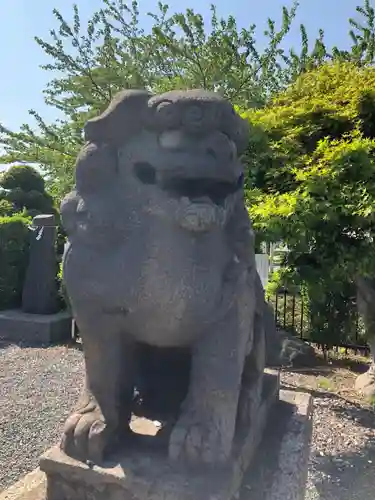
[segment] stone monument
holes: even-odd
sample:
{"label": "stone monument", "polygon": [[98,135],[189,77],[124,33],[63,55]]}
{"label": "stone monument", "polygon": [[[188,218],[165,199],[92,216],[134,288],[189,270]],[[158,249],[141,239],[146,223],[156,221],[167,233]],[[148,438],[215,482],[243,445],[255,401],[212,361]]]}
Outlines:
{"label": "stone monument", "polygon": [[85,358],[86,378],[82,395],[75,409],[66,421],[60,447],[50,450],[41,460],[41,469],[47,474],[47,500],[123,500],[127,499],[204,500],[229,500],[237,491],[261,439],[270,410],[279,399],[279,382],[277,373],[265,371],[267,311],[262,287],[255,265],[253,233],[244,201],[244,173],[239,157],[247,145],[247,124],[236,113],[230,103],[214,93],[199,90],[171,92],[153,97],[147,91],[126,91],[118,94],[104,113],[86,124],[84,146],[76,163],[76,190],[65,198],[61,207],[62,221],[70,240],[65,252],[63,273],[73,312],[82,339]]}
{"label": "stone monument", "polygon": [[34,217],[30,229],[30,237],[29,260],[22,292],[22,308],[0,311],[0,341],[23,342],[30,344],[44,344],[68,341],[71,337],[71,324],[72,320],[70,312],[59,310],[59,305],[56,276],[57,272],[57,264],[55,247],[56,229],[56,223],[54,214],[42,214]]}
{"label": "stone monument", "polygon": [[56,276],[57,265],[55,248],[56,228],[55,216],[51,214],[43,214],[34,217],[30,229],[31,241],[30,239],[29,262],[23,287],[22,302],[22,310],[27,313],[36,314],[53,314],[57,312],[58,308]]}

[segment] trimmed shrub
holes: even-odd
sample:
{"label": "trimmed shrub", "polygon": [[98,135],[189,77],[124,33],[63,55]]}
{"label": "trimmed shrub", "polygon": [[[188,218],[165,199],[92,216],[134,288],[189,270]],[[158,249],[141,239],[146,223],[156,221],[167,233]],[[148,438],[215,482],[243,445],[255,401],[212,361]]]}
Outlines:
{"label": "trimmed shrub", "polygon": [[29,218],[18,215],[7,217],[0,217],[0,309],[14,308],[21,306],[23,284],[28,262],[29,236],[28,226],[30,222]]}
{"label": "trimmed shrub", "polygon": [[33,167],[26,165],[16,165],[11,167],[2,174],[0,183],[3,189],[9,190],[13,190],[18,188],[25,192],[36,191],[40,193],[44,193],[45,189],[45,185],[44,181],[42,177]]}
{"label": "trimmed shrub", "polygon": [[25,212],[32,217],[41,213],[56,214],[53,198],[45,191],[45,186],[43,177],[33,168],[27,165],[17,165],[9,168],[7,171],[0,175],[0,199],[9,202],[13,209],[13,213]]}

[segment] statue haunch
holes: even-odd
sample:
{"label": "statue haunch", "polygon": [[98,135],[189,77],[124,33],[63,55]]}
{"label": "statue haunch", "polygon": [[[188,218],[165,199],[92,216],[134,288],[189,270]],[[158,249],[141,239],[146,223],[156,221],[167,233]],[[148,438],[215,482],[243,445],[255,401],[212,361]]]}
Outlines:
{"label": "statue haunch", "polygon": [[[216,94],[203,91],[182,91],[153,96],[144,91],[125,91],[118,94],[103,115],[88,122],[85,128],[86,143],[78,158],[76,168],[76,191],[67,196],[61,207],[63,221],[69,240],[64,259],[64,279],[83,342],[86,368],[85,388],[77,407],[66,422],[61,447],[69,456],[98,463],[116,445],[125,445],[129,432],[129,422],[134,405],[134,389],[140,372],[142,346],[160,353],[172,348],[186,349],[190,360],[186,393],[178,396],[184,400],[178,409],[169,440],[169,458],[193,462],[216,463],[226,461],[230,455],[235,434],[251,423],[251,416],[259,404],[265,360],[264,297],[255,265],[252,231],[243,198],[243,170],[238,157],[246,146],[248,134],[246,124],[235,112],[229,103]],[[177,364],[171,362],[169,381],[179,377]],[[168,397],[168,388],[163,385],[156,390]]]}

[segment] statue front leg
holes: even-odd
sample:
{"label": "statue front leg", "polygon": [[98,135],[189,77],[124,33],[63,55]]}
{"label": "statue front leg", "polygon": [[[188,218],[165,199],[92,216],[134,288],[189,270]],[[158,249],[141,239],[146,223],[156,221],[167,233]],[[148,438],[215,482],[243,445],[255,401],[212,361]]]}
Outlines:
{"label": "statue front leg", "polygon": [[123,331],[113,325],[109,318],[105,319],[96,317],[94,321],[82,321],[78,323],[83,343],[86,373],[85,384],[82,395],[73,413],[69,416],[65,424],[61,444],[61,449],[74,458],[83,461],[89,460],[95,463],[103,462],[104,454],[115,447],[127,429],[131,414],[131,404],[133,396],[134,377],[135,343],[125,335]]}
{"label": "statue front leg", "polygon": [[210,326],[193,348],[190,385],[187,397],[182,406],[181,414],[171,434],[169,448],[169,455],[172,460],[185,460],[189,462],[203,462],[208,464],[223,463],[230,457],[235,430],[236,419],[244,362],[251,333],[254,302],[246,300],[247,304],[242,300],[238,298],[225,317]]}

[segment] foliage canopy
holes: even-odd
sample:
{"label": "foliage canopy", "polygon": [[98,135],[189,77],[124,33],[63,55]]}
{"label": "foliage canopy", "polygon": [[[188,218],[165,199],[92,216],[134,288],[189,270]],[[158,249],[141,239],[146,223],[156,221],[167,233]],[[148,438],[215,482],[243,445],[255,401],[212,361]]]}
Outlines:
{"label": "foliage canopy", "polygon": [[375,230],[375,167],[374,162],[375,140],[375,67],[359,67],[352,63],[333,63],[304,74],[288,89],[277,97],[264,109],[243,114],[251,121],[252,131],[248,154],[251,158],[252,167],[249,172],[249,192],[250,211],[257,228],[270,238],[284,240],[292,251],[289,256],[290,263],[297,266],[302,276],[315,270],[321,274],[323,268],[339,272],[345,268],[345,273],[371,272],[372,262],[367,257],[372,247]]}
{"label": "foliage canopy", "polygon": [[243,113],[250,121],[252,131],[247,156],[251,166],[247,180],[249,209],[255,228],[271,241],[283,240],[290,250],[284,267],[279,273],[278,280],[285,284],[300,284],[306,291],[310,305],[310,315],[315,324],[313,329],[322,337],[333,339],[335,331],[341,335],[354,326],[356,309],[354,280],[357,275],[374,275],[373,245],[375,232],[375,68],[371,66],[359,66],[354,63],[339,62],[323,64],[320,68],[301,75],[294,84],[274,99],[264,109]]}
{"label": "foliage canopy", "polygon": [[263,107],[272,96],[285,88],[303,72],[331,59],[354,60],[358,64],[368,64],[374,60],[374,12],[368,0],[357,10],[364,20],[363,24],[350,20],[350,34],[353,44],[348,52],[335,47],[329,53],[324,42],[324,32],[320,31],[318,39],[311,44],[304,26],[300,26],[301,42],[299,51],[283,49],[283,42],[295,18],[298,2],[294,2],[290,8],[283,7],[281,27],[269,18],[264,33],[268,42],[263,50],[258,50],[255,36],[256,26],[239,29],[233,16],[220,18],[215,7],[211,6],[211,18],[206,24],[202,16],[191,9],[172,15],[167,5],[159,2],[156,11],[145,15],[151,19],[152,29],[146,32],[140,25],[140,19],[145,13],[140,12],[139,4],[136,0],[129,5],[123,0],[103,0],[102,6],[83,26],[78,7],[74,5],[72,20],[67,20],[55,9],[57,28],[51,30],[48,40],[36,37],[36,41],[52,61],[43,68],[51,74],[51,80],[44,92],[45,102],[59,111],[61,118],[52,124],[46,124],[34,109],[29,112],[36,122],[36,129],[25,123],[18,133],[0,125],[0,143],[6,152],[0,158],[1,163],[21,162],[40,165],[52,194],[58,199],[72,188],[75,157],[82,144],[82,128],[85,121],[105,108],[114,94],[120,89],[138,87],[160,92],[176,88],[191,88],[202,87],[220,92],[243,109]]}

